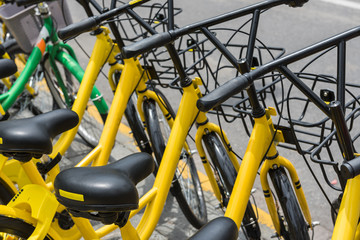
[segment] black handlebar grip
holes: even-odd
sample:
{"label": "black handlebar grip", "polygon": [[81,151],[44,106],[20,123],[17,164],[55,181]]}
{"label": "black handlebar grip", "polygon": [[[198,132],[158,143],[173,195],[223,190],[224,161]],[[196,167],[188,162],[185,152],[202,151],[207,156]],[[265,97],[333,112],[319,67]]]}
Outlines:
{"label": "black handlebar grip", "polygon": [[7,59],[0,59],[0,78],[3,78],[8,77],[16,73],[17,71],[17,66],[13,60]]}
{"label": "black handlebar grip", "polygon": [[96,27],[97,27],[98,23],[95,16],[83,20],[79,22],[69,25],[59,30],[58,31],[58,35],[60,39],[65,40],[78,35],[82,33],[90,31]]}
{"label": "black handlebar grip", "polygon": [[15,1],[18,6],[31,5],[37,4],[44,1],[42,0],[15,0]]}
{"label": "black handlebar grip", "polygon": [[345,162],[342,164],[340,168],[342,176],[346,179],[351,179],[355,177],[360,174],[360,157],[357,157],[353,159]]}
{"label": "black handlebar grip", "polygon": [[305,3],[309,1],[307,0],[287,0],[288,3],[286,4],[289,5],[291,7],[302,7],[304,3],[305,5]]}
{"label": "black handlebar grip", "polygon": [[134,43],[134,44],[127,46],[123,47],[122,50],[122,54],[123,58],[127,59],[129,58],[138,56],[138,55],[156,48],[163,46],[172,41],[172,36],[170,32],[164,32],[162,33],[153,35],[149,37]]}
{"label": "black handlebar grip", "polygon": [[197,106],[200,111],[205,112],[206,112],[222,103],[232,96],[247,88],[252,82],[248,76],[248,74],[244,74],[229,81],[224,84],[198,100],[197,102]]}

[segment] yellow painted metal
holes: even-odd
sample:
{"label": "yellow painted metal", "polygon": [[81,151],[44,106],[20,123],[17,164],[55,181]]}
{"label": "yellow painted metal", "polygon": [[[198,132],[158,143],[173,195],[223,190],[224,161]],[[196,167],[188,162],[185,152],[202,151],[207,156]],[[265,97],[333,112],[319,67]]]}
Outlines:
{"label": "yellow painted metal", "polygon": [[[109,30],[103,27],[104,30],[102,34],[95,35],[97,38],[89,61],[78,92],[77,97],[73,105],[72,110],[76,112],[81,120],[91,94],[92,88],[103,65],[107,59],[112,48],[111,44],[108,43],[112,40],[109,36]],[[77,132],[78,126],[61,135],[59,139],[54,146],[53,151],[50,155],[51,158],[53,158],[59,153],[63,156],[70,145],[74,138]]]}
{"label": "yellow painted metal", "polygon": [[102,134],[100,138],[99,143],[102,149],[98,157],[93,163],[94,166],[97,166],[106,164],[109,158],[120,123],[128,102],[123,99],[129,99],[137,84],[137,83],[141,76],[139,72],[137,67],[138,61],[133,59],[124,59],[125,65],[120,78],[109,112]]}
{"label": "yellow painted metal", "polygon": [[[1,116],[5,116],[6,113],[1,104],[0,105],[0,112]],[[2,137],[1,139],[1,143],[0,144],[2,144]]]}
{"label": "yellow painted metal", "polygon": [[202,138],[205,133],[204,126],[199,126],[195,138],[195,142],[197,150],[203,164],[205,171],[210,183],[212,189],[215,196],[218,200],[220,203],[222,200],[222,196],[220,193],[219,187],[216,181],[213,170],[212,170],[208,160],[205,153],[202,143]]}
{"label": "yellow painted metal", "polygon": [[221,203],[222,199],[222,195],[220,193],[218,185],[215,178],[213,170],[212,170],[205,152],[204,148],[202,144],[202,137],[208,132],[216,132],[222,141],[235,168],[238,172],[240,166],[235,155],[227,148],[230,146],[229,141],[225,133],[221,130],[219,126],[213,123],[206,121],[208,120],[205,113],[199,112],[198,117],[197,115],[196,121],[199,125],[195,138],[195,142],[199,155],[201,159],[206,173],[211,186],[215,196]]}
{"label": "yellow painted metal", "polygon": [[354,240],[359,240],[360,238],[360,224],[358,224],[357,227]]}
{"label": "yellow painted metal", "polygon": [[11,88],[12,84],[9,78],[4,78],[2,79],[1,79],[5,86],[9,89]]}
{"label": "yellow painted metal", "polygon": [[3,170],[8,162],[9,162],[8,158],[0,154],[0,178],[3,184],[7,185],[15,194],[18,190],[16,186],[15,186],[11,178],[3,172]]}
{"label": "yellow painted metal", "polygon": [[90,163],[94,161],[98,156],[102,150],[102,147],[99,145],[98,145],[77,164],[76,167],[82,167],[90,165]]}
{"label": "yellow painted metal", "polygon": [[120,228],[117,225],[113,224],[109,225],[106,225],[102,227],[101,227],[95,231],[98,237],[102,238],[103,237],[114,231]]}
{"label": "yellow painted metal", "polygon": [[35,240],[36,239],[44,239],[48,232],[53,219],[54,215],[59,204],[56,199],[54,195],[45,188],[39,185],[35,184],[30,184],[25,186],[14,196],[13,200],[9,202],[8,206],[15,208],[24,209],[30,212],[32,218],[36,219],[36,224],[35,229],[31,236],[27,239]]}
{"label": "yellow painted metal", "polygon": [[243,158],[235,184],[230,199],[227,209],[225,213],[225,216],[233,219],[239,228],[244,215],[247,203],[249,199],[252,187],[254,183],[259,165],[271,141],[271,134],[266,117],[264,116],[260,118],[255,118],[255,124],[247,146],[246,152]]}
{"label": "yellow painted metal", "polygon": [[121,234],[123,239],[140,240],[140,238],[135,228],[131,225],[130,221],[128,221],[125,226],[121,228]]}
{"label": "yellow painted metal", "polygon": [[260,172],[260,178],[263,191],[263,192],[267,206],[270,215],[275,229],[278,234],[279,236],[280,234],[280,225],[279,218],[276,207],[273,195],[268,182],[267,176],[268,172],[273,166],[274,162],[272,161],[265,161],[262,166]]}
{"label": "yellow painted metal", "polygon": [[354,239],[360,215],[360,191],[359,193],[360,185],[360,176],[356,176],[355,178],[348,180],[345,188],[337,218],[336,220],[332,237],[332,240],[350,240]]}
{"label": "yellow painted metal", "polygon": [[114,79],[114,75],[121,72],[124,68],[124,65],[119,63],[118,63],[111,65],[111,66],[109,70],[108,76],[109,84],[113,92],[115,92],[116,88],[116,79]]}
{"label": "yellow painted metal", "polygon": [[77,228],[81,234],[81,237],[85,239],[86,240],[96,239],[100,239],[94,230],[89,220],[88,220],[84,218],[74,217],[72,215],[72,220],[73,220]]}
{"label": "yellow painted metal", "polygon": [[280,165],[285,167],[289,173],[292,180],[292,181],[296,196],[302,210],[304,216],[310,227],[312,228],[312,221],[310,211],[307,203],[306,198],[297,173],[295,168],[289,160],[281,156],[279,156],[276,160]]}
{"label": "yellow painted metal", "polygon": [[35,96],[35,89],[33,88],[28,84],[27,85],[26,83],[25,88],[32,96]]}
{"label": "yellow painted metal", "polygon": [[152,187],[145,195],[141,197],[139,201],[139,205],[138,209],[131,211],[129,218],[130,219],[134,216],[150,202],[156,197],[158,190],[157,188],[153,187]]}
{"label": "yellow painted metal", "polygon": [[137,228],[141,239],[148,239],[153,231],[160,217],[172,181],[179,159],[187,134],[187,132],[194,120],[198,111],[195,104],[198,97],[195,93],[194,85],[191,85],[184,88],[184,92],[181,100],[176,118],[164,154],[153,186],[158,189],[158,193],[153,201],[149,203]]}
{"label": "yellow painted metal", "polygon": [[32,217],[30,212],[25,209],[21,208],[16,208],[10,207],[6,205],[0,205],[0,212],[1,214],[9,217],[22,219],[25,222],[30,224],[34,226],[36,223],[36,219],[35,219]]}
{"label": "yellow painted metal", "polygon": [[31,183],[36,184],[45,188],[47,188],[47,186],[44,180],[38,170],[34,162],[33,161],[29,161],[25,163],[21,163],[21,165],[24,170],[29,178],[31,182]]}
{"label": "yellow painted metal", "polygon": [[4,167],[2,169],[2,173],[8,177],[12,182],[17,184],[18,186],[18,188],[22,188],[24,185],[32,183],[31,182],[31,181],[27,174],[22,167],[19,161],[11,159],[6,162]]}

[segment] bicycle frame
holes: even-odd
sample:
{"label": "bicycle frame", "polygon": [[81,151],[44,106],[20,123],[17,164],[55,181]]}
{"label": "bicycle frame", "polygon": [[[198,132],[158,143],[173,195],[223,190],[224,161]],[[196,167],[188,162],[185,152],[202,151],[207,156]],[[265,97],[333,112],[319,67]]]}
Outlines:
{"label": "bicycle frame", "polygon": [[360,195],[358,190],[360,186],[360,176],[356,176],[356,177],[347,181],[344,193],[342,199],[340,207],[333,232],[332,239],[360,239],[360,226],[359,222],[360,214],[360,207],[359,203],[360,199]]}
{"label": "bicycle frame", "polygon": [[[127,104],[127,101],[137,86],[137,92],[141,92],[141,96],[154,99],[161,105],[162,100],[152,91],[146,88],[145,82],[148,75],[140,73],[143,71],[138,61],[134,59],[124,59],[124,65],[118,64],[113,65],[110,70],[109,75],[110,76],[116,71],[121,70],[122,72],[106,122],[98,145],[81,161],[75,166],[79,167],[88,165],[93,162],[92,166],[97,166],[106,164],[109,158],[119,125]],[[85,86],[93,86],[101,67],[107,59],[113,60],[118,51],[112,51],[112,44],[109,44],[110,38],[108,34],[110,32],[105,28],[101,28],[105,31],[97,35],[97,40],[92,54],[76,99],[72,110],[78,112],[80,116],[85,109],[83,103],[91,93],[91,90]],[[47,225],[45,227],[40,224],[46,222],[50,215],[53,217],[54,210],[48,210],[49,214],[35,216],[37,229],[30,239],[38,239],[46,235],[47,232],[53,236],[66,237],[66,239],[78,239],[80,235],[87,239],[97,239],[105,235],[114,230],[114,227],[105,226],[95,232],[87,219],[74,219],[79,232],[75,228],[65,234],[63,230],[51,228]],[[150,230],[145,230],[145,235],[151,235],[156,223],[159,218],[169,190],[175,171],[177,165],[177,161],[172,160],[173,164],[170,166],[166,165],[159,176],[157,183],[140,201],[140,209],[148,204],[153,208],[152,206],[156,206],[152,212],[151,216],[156,215],[151,225]],[[52,169],[48,174],[48,181],[44,182],[33,161],[21,165],[24,171],[32,184],[25,185],[20,195],[30,197],[34,188],[38,188],[39,194],[44,194],[44,199],[53,188],[52,183],[59,170],[58,166]],[[63,155],[77,132],[77,127],[61,135],[49,157],[53,158],[58,154]],[[25,217],[22,219],[29,219],[29,214],[16,210],[23,200],[18,199],[6,206],[0,206],[0,211],[11,212],[16,215],[10,215],[16,217]],[[48,208],[55,209],[59,207],[59,204],[47,204],[45,200],[44,205],[38,203],[39,200],[35,200],[28,203],[31,214],[35,212],[41,212]],[[109,77],[110,86],[115,86],[112,77]],[[127,226],[122,230],[125,237],[128,233]],[[163,181],[168,183],[164,186],[160,186]],[[167,109],[161,109],[168,114]],[[172,118],[168,124],[172,124]],[[179,159],[171,157],[167,159]],[[8,209],[12,206],[13,210]]]}
{"label": "bicycle frame", "polygon": [[[52,17],[44,17],[44,25],[41,31],[38,42],[29,57],[24,69],[17,80],[8,92],[0,96],[0,103],[2,99],[2,106],[6,111],[12,105],[23,90],[28,80],[40,62],[45,52],[49,53],[49,60],[60,85],[64,92],[64,96],[67,96],[66,101],[70,104],[70,100],[64,87],[64,83],[55,64],[55,59],[62,63],[76,78],[81,83],[84,76],[84,71],[80,66],[72,49],[69,45],[60,42],[56,34],[48,34],[53,31],[54,33]],[[100,92],[96,88],[94,85],[95,80],[94,76],[91,85],[81,84],[84,93],[78,94],[77,98],[79,99],[72,109],[74,111],[79,115],[80,119],[83,115],[89,98],[96,99],[94,103],[101,115],[108,113],[108,107]],[[23,172],[17,161],[12,160],[7,161],[2,171],[5,175],[2,177],[5,179],[7,175],[11,180],[18,183],[20,188],[30,181]],[[50,158],[54,158],[59,153],[63,156],[75,137],[78,127],[68,133],[58,141],[54,148],[54,154],[50,154]],[[99,66],[104,63],[110,51],[105,52],[98,51],[97,56],[102,56],[96,64]],[[99,48],[108,46],[107,39],[103,38],[102,41],[105,43]],[[9,179],[2,181],[9,182]],[[51,42],[55,44],[47,44]],[[113,58],[116,53],[113,53]],[[68,52],[64,51],[65,48]],[[50,39],[46,41],[45,39]]]}
{"label": "bicycle frame", "polygon": [[[182,149],[190,127],[196,118],[200,122],[204,121],[204,114],[200,114],[197,118],[198,111],[196,107],[196,101],[201,95],[200,91],[195,83],[184,88],[184,92],[176,118],[174,122],[167,146],[153,186],[139,201],[139,208],[131,212],[129,218],[131,218],[146,206],[145,212],[136,230],[129,221],[121,230],[123,239],[148,239],[154,230],[159,219],[169,191]],[[114,102],[111,106],[109,114],[105,126],[106,131],[103,132],[99,145],[80,162],[77,166],[84,166],[93,161],[93,165],[102,165],[108,157],[106,153],[106,147],[112,146],[109,138],[115,138],[114,130],[116,130],[121,119],[119,112],[123,113],[126,106],[126,101],[119,105],[117,99],[123,98],[125,93],[129,99],[130,96],[129,91],[117,91],[123,89],[122,84],[129,86],[129,81],[124,75],[130,73],[136,79],[136,73],[130,70],[133,66],[134,59],[125,59],[125,63],[119,84],[114,97]],[[117,228],[115,225],[105,226],[96,231],[93,230],[86,219],[74,219],[77,227],[85,239],[99,239]],[[49,206],[40,206],[34,204],[34,211],[41,212],[49,207],[55,208],[59,205]],[[36,169],[32,161],[22,165],[29,171],[33,170],[35,175]],[[21,194],[31,198],[31,194],[26,185]],[[17,204],[21,205],[21,201],[17,198],[14,203],[7,206],[16,208]],[[205,128],[199,128],[197,135],[200,136],[205,133]],[[55,233],[53,228],[50,232],[47,228],[47,231],[43,230],[40,234]],[[208,123],[207,128],[216,130],[218,128]],[[38,183],[38,179],[35,186],[29,185],[40,189],[42,184]],[[13,216],[21,217],[23,212],[16,212]],[[46,218],[37,218],[37,222],[45,222]],[[164,114],[168,113],[167,110],[162,108]],[[0,205],[0,213],[2,208],[7,208]],[[134,81],[133,87],[136,87],[136,81]],[[173,123],[171,118],[169,124]],[[152,93],[147,95],[148,96],[156,93]],[[49,210],[50,214],[54,212]],[[32,235],[38,237],[41,235]]]}
{"label": "bicycle frame", "polygon": [[269,169],[275,169],[280,166],[285,167],[289,172],[295,191],[299,203],[307,222],[311,227],[311,217],[305,197],[298,176],[294,167],[290,161],[278,154],[273,138],[275,133],[275,142],[284,141],[281,131],[274,131],[274,127],[271,119],[271,115],[276,115],[275,109],[267,109],[265,115],[259,118],[254,118],[255,122],[253,130],[251,134],[245,154],[243,158],[229,203],[225,213],[225,216],[233,219],[239,228],[244,214],[246,205],[243,203],[248,201],[253,184],[254,184],[258,169],[265,155],[264,162],[260,170],[260,175],[261,183],[267,206],[276,231],[280,236],[280,228],[279,217],[276,210],[274,199],[271,192],[267,178]]}
{"label": "bicycle frame", "polygon": [[[225,86],[217,93],[223,93],[218,96],[215,92],[206,96],[209,98],[198,105],[205,111],[217,104],[210,104],[206,106],[208,100],[219,104],[237,92],[242,90],[246,87],[252,87],[252,82],[265,74],[275,70],[278,70],[333,122],[336,127],[339,145],[343,156],[344,162],[351,165],[352,162],[357,163],[358,159],[352,145],[352,140],[348,131],[347,123],[343,113],[346,102],[343,93],[346,89],[345,80],[345,52],[346,42],[360,36],[360,27],[355,27],[337,35],[261,66],[257,69],[230,81],[237,82],[239,87],[237,91],[233,91],[236,85],[226,84],[232,88],[227,90]],[[255,118],[255,124],[249,142],[230,200],[225,216],[234,220],[239,227],[244,211],[243,201],[247,201],[251,189],[245,189],[244,186],[249,185],[254,182],[257,168],[265,154],[268,146],[272,139],[274,127],[268,127],[271,122],[271,118],[264,116],[260,118]],[[337,89],[338,93],[337,110],[332,110],[335,106],[330,106],[325,102],[295,74],[286,67],[288,65],[317,53],[330,49],[335,48],[337,52],[338,63],[337,68]],[[358,174],[358,169],[354,169],[353,175],[348,174],[347,181],[344,176],[338,176],[342,180],[346,180],[346,184],[344,190],[338,215],[336,220],[332,238],[338,240],[360,239],[360,227],[359,223],[360,211],[359,201],[360,197],[358,190],[360,187],[360,178]],[[287,167],[287,161],[283,158],[277,155],[274,142],[272,143],[267,153],[265,162],[260,172],[265,198],[271,198],[271,192],[267,192],[266,180],[264,175],[272,165],[273,161],[272,156],[276,156],[277,161]],[[291,168],[289,170],[301,207],[306,218],[308,218],[301,195],[298,190],[297,176],[293,174]],[[318,150],[314,150],[311,156],[312,160],[317,163],[337,165],[337,162],[323,161],[317,160],[314,155],[318,154]],[[272,201],[267,199],[267,204],[272,208]],[[275,141],[279,141],[278,136],[275,136]],[[253,169],[253,171],[244,171],[249,168]],[[320,144],[318,149],[320,149],[324,143]],[[247,90],[250,98],[251,92]],[[261,147],[262,151],[259,151],[259,144]],[[274,214],[270,211],[272,218]],[[260,134],[262,137],[255,137]],[[340,112],[342,116],[337,116]]]}
{"label": "bicycle frame", "polygon": [[[74,52],[69,45],[60,42],[56,34],[56,29],[54,29],[53,20],[49,15],[43,17],[44,24],[40,31],[37,43],[36,43],[22,72],[7,93],[0,95],[0,104],[4,111],[8,111],[26,87],[32,95],[35,95],[34,89],[30,88],[27,84],[31,76],[40,62],[45,52],[48,52],[50,56],[51,66],[56,70],[57,69],[54,63],[55,58],[64,64],[72,72],[80,83],[84,72],[79,65],[76,59]],[[106,113],[108,109],[104,99],[102,98],[98,101],[93,101],[101,114]],[[101,95],[95,86],[91,97],[94,99]],[[59,71],[55,71],[56,76],[60,83],[64,84],[58,72]],[[61,87],[64,92],[64,96],[67,96],[65,87],[61,86]],[[69,99],[65,100],[69,103]]]}

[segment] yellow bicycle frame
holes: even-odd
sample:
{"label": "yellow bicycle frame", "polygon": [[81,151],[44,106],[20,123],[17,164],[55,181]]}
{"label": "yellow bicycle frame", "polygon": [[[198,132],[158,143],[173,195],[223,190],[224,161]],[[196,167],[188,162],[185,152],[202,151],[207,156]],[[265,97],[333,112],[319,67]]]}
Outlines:
{"label": "yellow bicycle frame", "polygon": [[279,219],[273,197],[271,193],[267,178],[267,174],[270,169],[274,169],[280,166],[286,168],[290,175],[295,191],[299,203],[306,220],[310,226],[312,226],[310,213],[298,176],[294,167],[288,159],[278,155],[274,141],[272,141],[275,133],[275,142],[283,141],[283,137],[281,131],[275,132],[271,117],[271,116],[276,114],[275,109],[268,108],[265,115],[259,118],[254,118],[255,123],[249,140],[247,148],[240,167],[230,199],[225,214],[225,216],[233,219],[239,229],[244,215],[247,203],[260,165],[266,153],[266,157],[260,171],[260,177],[265,199],[276,231],[280,236],[280,228]]}
{"label": "yellow bicycle frame", "polygon": [[[121,230],[122,239],[149,239],[156,226],[159,219],[167,197],[179,159],[182,150],[190,127],[196,118],[200,122],[205,120],[205,114],[199,114],[196,105],[196,101],[202,96],[197,85],[199,78],[190,85],[185,87],[178,112],[172,128],[165,152],[157,173],[153,187],[145,194],[141,198],[139,202],[139,208],[130,213],[130,219],[141,210],[146,207],[145,211],[136,229],[131,225],[130,220]],[[77,239],[80,235],[86,239],[99,239],[118,227],[114,225],[105,226],[95,231],[94,231],[87,219],[74,218],[75,223],[79,232],[73,229],[69,230],[73,235],[67,234],[65,238],[60,231],[51,226],[46,228],[46,218],[42,216],[36,217],[30,215],[34,212],[42,212],[49,208],[55,209],[59,206],[48,206],[45,201],[41,206],[37,205],[39,201],[34,201],[33,209],[25,214],[21,209],[17,209],[16,206],[23,206],[18,197],[13,205],[16,211],[12,210],[7,206],[0,206],[0,212],[3,210],[12,213],[10,216],[26,219],[36,218],[36,234],[32,234],[33,239],[48,233],[52,236],[58,236],[62,239]],[[98,146],[81,161],[77,166],[84,166],[94,160],[94,164],[102,164],[103,159],[100,159],[102,153],[105,145],[109,142],[109,137],[114,137],[111,128],[116,129],[121,118],[117,117],[125,110],[126,103],[122,104],[120,112],[112,106],[117,106],[116,100],[125,93],[119,91],[123,82],[124,71],[127,66],[133,66],[125,61],[125,67],[117,90],[108,116],[110,121],[106,120],[105,127],[108,131],[104,131]],[[20,194],[25,196],[20,199],[31,198],[31,192],[25,188]],[[213,124],[206,124],[208,130],[220,133],[220,130]],[[204,133],[206,128],[199,128],[197,135],[200,136]],[[146,95],[144,90],[144,95],[139,94],[139,102],[145,95],[148,97],[152,94]],[[23,165],[32,165],[26,169],[34,167],[34,163],[30,162]],[[168,114],[168,110],[161,107],[164,115]],[[39,185],[31,185],[32,188],[43,188]],[[130,97],[130,93],[127,93],[126,97]],[[172,125],[172,117],[169,120]],[[115,123],[112,121],[116,117]],[[135,72],[127,72],[133,74]],[[39,228],[43,230],[37,230]]]}
{"label": "yellow bicycle frame", "polygon": [[360,195],[359,191],[360,187],[360,176],[357,176],[352,179],[348,179],[345,189],[336,221],[332,237],[333,240],[339,240],[337,239],[345,240],[360,239],[360,227],[359,223],[360,211]]}

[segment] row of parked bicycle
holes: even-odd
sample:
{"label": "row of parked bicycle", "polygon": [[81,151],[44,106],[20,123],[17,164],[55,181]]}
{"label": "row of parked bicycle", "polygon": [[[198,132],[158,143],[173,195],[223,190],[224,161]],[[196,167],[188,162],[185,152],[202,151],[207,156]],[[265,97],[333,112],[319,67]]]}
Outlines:
{"label": "row of parked bicycle", "polygon": [[[64,0],[47,1],[33,0],[4,0],[0,9],[3,29],[0,65],[1,88],[0,103],[0,239],[101,239],[120,227],[121,239],[149,239],[157,226],[169,192],[174,196],[190,224],[199,230],[189,239],[239,239],[239,230],[246,239],[261,239],[265,237],[261,232],[256,205],[251,195],[256,178],[259,175],[264,198],[278,239],[314,239],[314,223],[296,168],[293,163],[279,153],[281,148],[297,152],[306,162],[311,175],[329,204],[329,212],[335,224],[332,239],[360,239],[358,228],[360,213],[359,185],[360,161],[355,149],[358,136],[357,119],[359,115],[359,84],[347,81],[346,76],[347,46],[360,35],[360,27],[355,27],[286,56],[283,48],[268,46],[257,37],[261,14],[286,4],[291,8],[301,8],[308,0],[268,0],[181,27],[175,24],[175,16],[181,15],[182,9],[175,7],[173,0],[162,1],[138,0],[127,2],[112,0],[108,6],[95,0],[77,0],[89,17],[81,21],[72,23],[68,3]],[[109,164],[109,160],[123,115],[127,121],[139,151]],[[200,181],[194,151],[198,154],[215,196],[225,214],[208,222],[205,197]],[[75,139],[76,133],[93,149],[72,168],[62,169],[59,163]],[[82,69],[73,48],[65,42],[85,34],[95,41],[86,69]],[[94,85],[105,65],[108,70],[107,79],[114,94],[110,104]],[[308,157],[319,166],[325,181],[338,197],[334,200],[330,198],[308,162]],[[156,177],[153,186],[140,197],[136,185],[152,174]],[[336,64],[330,67],[338,73],[334,76],[313,67],[318,65],[325,69],[323,60],[329,56],[334,57]],[[233,142],[232,134],[238,141],[248,141],[245,153],[240,153],[232,147]],[[15,114],[27,109],[37,116],[19,119]],[[242,19],[242,23],[231,28],[220,25],[236,19]],[[140,221],[135,228],[129,220],[143,210]],[[177,107],[172,107],[175,93],[181,96]],[[104,224],[99,228],[94,228],[90,219]],[[225,133],[224,124],[230,124],[232,131]],[[298,67],[292,67],[305,59],[306,63]]]}

